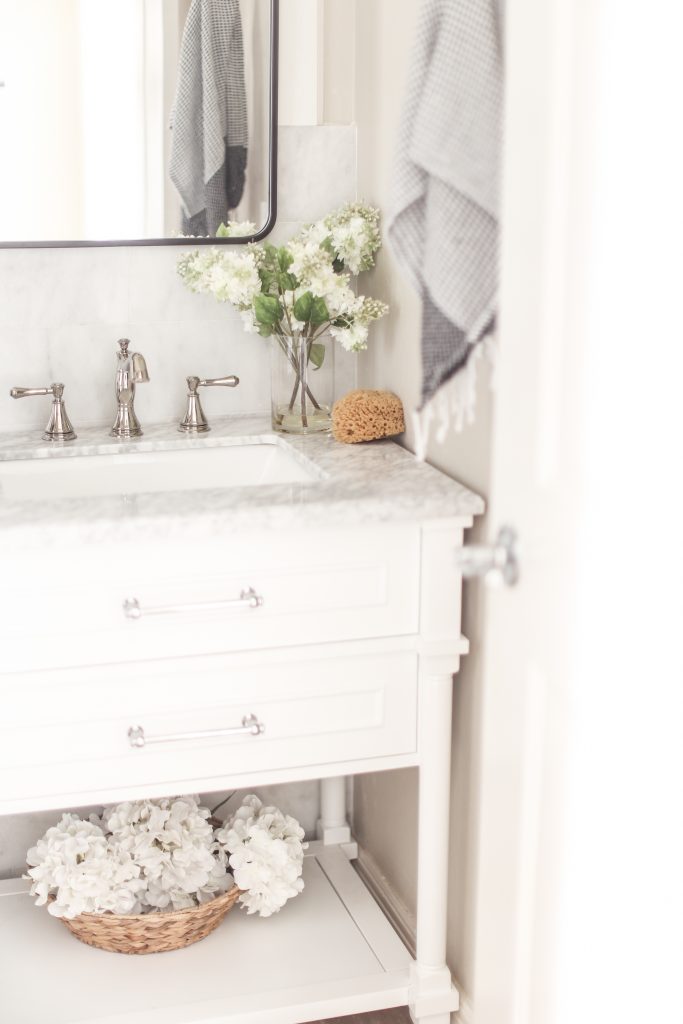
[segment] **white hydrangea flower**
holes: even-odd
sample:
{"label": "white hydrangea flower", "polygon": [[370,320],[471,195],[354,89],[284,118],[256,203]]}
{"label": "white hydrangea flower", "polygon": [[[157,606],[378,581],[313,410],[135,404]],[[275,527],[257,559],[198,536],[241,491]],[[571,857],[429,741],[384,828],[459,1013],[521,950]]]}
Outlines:
{"label": "white hydrangea flower", "polygon": [[200,892],[205,896],[225,889],[225,864],[217,863],[214,850],[213,830],[207,820],[209,813],[206,808],[201,808],[194,797],[173,800],[145,801],[133,805],[125,804],[104,812],[103,822],[111,832],[111,845],[129,854],[140,867],[148,885],[142,903],[156,909],[182,909],[196,904],[195,896]]}
{"label": "white hydrangea flower", "polygon": [[250,308],[256,294],[260,291],[261,283],[253,256],[249,253],[226,252],[221,253],[219,257],[210,268],[205,278],[207,292],[221,302],[229,302],[240,310]]}
{"label": "white hydrangea flower", "polygon": [[317,246],[321,246],[330,236],[330,231],[324,219],[306,226],[301,230],[299,237],[304,241],[312,243]]}
{"label": "white hydrangea flower", "polygon": [[331,327],[331,335],[340,343],[345,350],[352,352],[358,352],[367,348],[367,342],[369,334],[369,329],[367,325],[359,322],[355,322],[346,327]]}
{"label": "white hydrangea flower", "polygon": [[353,274],[358,274],[361,270],[366,239],[365,234],[365,222],[360,218],[356,217],[347,223],[335,227],[331,233],[333,247],[341,259]]}
{"label": "white hydrangea flower", "polygon": [[48,911],[57,916],[74,917],[81,913],[140,913],[196,906],[231,888],[234,884],[225,850],[215,839],[208,819],[210,812],[194,797],[122,803],[104,810],[101,817],[83,821],[75,815],[64,815],[58,825],[50,829],[27,856],[33,893],[40,904],[54,896]]}
{"label": "white hydrangea flower", "polygon": [[304,832],[296,820],[273,807],[263,807],[259,799],[253,795],[246,798],[229,823],[216,833],[216,838],[230,854],[229,862],[234,874],[236,883],[242,891],[240,901],[250,914],[257,913],[261,916],[266,917],[278,912],[287,901],[300,893],[305,886],[302,877],[304,850]]}
{"label": "white hydrangea flower", "polygon": [[337,288],[330,292],[327,297],[328,307],[330,311],[332,320],[342,316],[347,317],[353,317],[362,307],[363,299],[358,297],[348,285],[348,278],[345,280],[340,274],[340,282]]}
{"label": "white hydrangea flower", "polygon": [[107,838],[99,825],[81,820],[75,814],[65,814],[57,825],[49,829],[37,845],[28,851],[27,858],[29,866],[28,876],[32,879],[31,893],[37,896],[36,904],[41,905],[46,903],[50,894],[56,896],[48,908],[51,915],[72,918],[82,913],[99,913],[108,910],[117,913],[136,912],[139,896],[146,885],[140,876],[140,869],[123,850],[112,855]]}
{"label": "white hydrangea flower", "polygon": [[206,252],[197,251],[180,257],[177,264],[178,273],[192,291],[210,295],[220,302],[229,302],[240,310],[251,309],[255,295],[260,291],[261,283],[258,272],[258,259],[253,247],[249,247],[237,252],[214,248]]}
{"label": "white hydrangea flower", "polygon": [[375,254],[381,246],[381,237],[379,229],[379,211],[361,202],[347,204],[327,217],[324,222],[330,233],[331,243],[337,257],[354,275],[373,267]]}
{"label": "white hydrangea flower", "polygon": [[301,241],[294,240],[288,244],[287,249],[293,259],[288,271],[296,277],[304,291],[309,290],[316,296],[324,296],[327,290],[334,287],[336,275],[333,266],[333,257],[327,250],[320,248],[319,244],[311,240]]}

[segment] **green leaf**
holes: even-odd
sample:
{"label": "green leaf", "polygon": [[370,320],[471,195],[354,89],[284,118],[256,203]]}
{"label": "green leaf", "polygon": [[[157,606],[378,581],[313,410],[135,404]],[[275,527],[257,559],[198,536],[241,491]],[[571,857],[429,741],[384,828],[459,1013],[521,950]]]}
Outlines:
{"label": "green leaf", "polygon": [[270,243],[266,242],[264,245],[264,250],[268,258],[272,260],[277,260],[278,252],[276,247]]}
{"label": "green leaf", "polygon": [[258,330],[259,335],[264,338],[270,338],[273,332],[271,328],[265,325],[261,324]]}
{"label": "green leaf", "polygon": [[326,352],[324,344],[319,343],[315,343],[311,345],[309,356],[309,361],[314,364],[315,369],[320,369],[324,361]]}
{"label": "green leaf", "polygon": [[328,308],[323,298],[317,297],[313,299],[311,308],[310,321],[313,325],[321,325],[329,320],[330,316]]}
{"label": "green leaf", "polygon": [[313,301],[313,296],[311,292],[307,291],[296,300],[293,307],[293,312],[296,319],[301,322],[305,323],[310,320],[311,312]]}
{"label": "green leaf", "polygon": [[272,328],[276,324],[281,320],[284,314],[283,308],[277,298],[268,295],[260,294],[254,298],[254,309],[257,321],[261,324]]}
{"label": "green leaf", "polygon": [[277,251],[277,259],[279,268],[282,272],[286,272],[294,261],[293,256],[284,246]]}
{"label": "green leaf", "polygon": [[298,279],[293,275],[286,272],[281,272],[278,276],[278,285],[282,291],[294,291],[298,286]]}
{"label": "green leaf", "polygon": [[221,223],[216,231],[215,236],[217,238],[222,238],[229,237],[230,233],[230,229],[223,223]]}
{"label": "green leaf", "polygon": [[261,267],[259,270],[259,275],[261,282],[263,292],[268,293],[270,292],[275,281],[275,275],[270,271]]}

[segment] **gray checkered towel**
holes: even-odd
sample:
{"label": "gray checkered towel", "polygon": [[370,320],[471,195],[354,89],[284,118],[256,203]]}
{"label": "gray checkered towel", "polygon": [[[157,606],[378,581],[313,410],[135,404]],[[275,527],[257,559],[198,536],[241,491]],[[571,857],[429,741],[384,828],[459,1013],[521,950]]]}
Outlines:
{"label": "gray checkered towel", "polygon": [[464,368],[474,347],[493,328],[497,297],[498,198],[502,103],[501,10],[503,0],[423,0],[408,87],[397,158],[389,236],[397,255],[423,298],[423,406],[448,379]]}
{"label": "gray checkered towel", "polygon": [[171,124],[173,131],[169,174],[182,200],[185,234],[214,235],[220,224],[228,219],[229,211],[237,206],[243,193],[247,158],[248,132],[242,30],[239,0],[192,0],[181,43],[177,88]]}

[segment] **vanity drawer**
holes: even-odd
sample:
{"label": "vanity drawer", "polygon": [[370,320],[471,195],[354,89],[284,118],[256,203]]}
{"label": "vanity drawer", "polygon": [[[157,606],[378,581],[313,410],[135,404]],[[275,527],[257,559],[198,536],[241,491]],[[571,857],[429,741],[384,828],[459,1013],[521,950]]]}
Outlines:
{"label": "vanity drawer", "polygon": [[48,576],[43,565],[39,576],[22,570],[3,605],[7,642],[0,653],[3,672],[138,660],[411,634],[418,631],[420,540],[417,526],[385,526],[357,531],[335,529],[289,534],[236,536],[234,543],[196,545],[190,551],[166,545],[126,548],[125,552],[94,552],[61,565],[58,551]]}
{"label": "vanity drawer", "polygon": [[254,657],[235,656],[91,669],[13,677],[14,695],[0,725],[0,813],[21,809],[21,801],[40,800],[44,807],[115,800],[118,793],[189,792],[239,786],[241,774],[293,769],[415,752],[417,723],[417,655],[407,652],[328,657],[307,655],[298,661],[262,655],[257,663]]}

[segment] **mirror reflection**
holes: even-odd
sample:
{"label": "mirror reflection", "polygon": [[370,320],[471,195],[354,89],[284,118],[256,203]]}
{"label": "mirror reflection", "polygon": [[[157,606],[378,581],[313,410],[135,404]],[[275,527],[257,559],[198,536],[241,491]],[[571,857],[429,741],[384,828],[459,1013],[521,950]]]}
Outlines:
{"label": "mirror reflection", "polygon": [[226,221],[250,222],[258,233],[269,220],[271,163],[271,56],[274,40],[270,0],[20,0],[0,0],[0,134],[4,142],[0,173],[0,243],[170,240],[184,234],[213,237]]}

